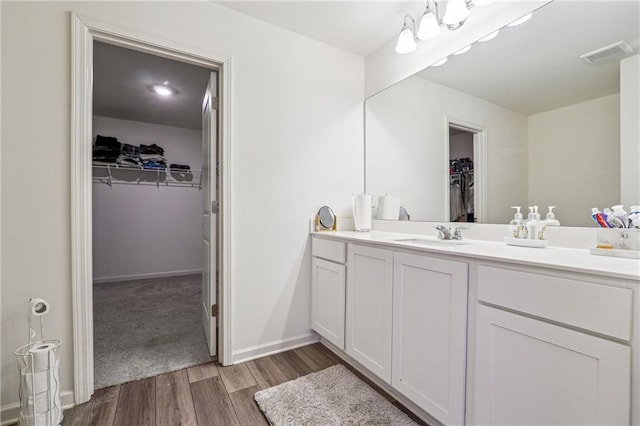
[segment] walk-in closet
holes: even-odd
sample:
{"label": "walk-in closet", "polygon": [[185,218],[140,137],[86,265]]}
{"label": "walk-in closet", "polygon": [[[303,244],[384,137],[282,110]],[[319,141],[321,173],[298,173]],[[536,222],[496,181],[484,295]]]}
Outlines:
{"label": "walk-in closet", "polygon": [[94,42],[93,128],[93,173],[92,196],[93,242],[94,384],[97,389],[209,362],[211,358],[203,328],[202,313],[203,230],[203,128],[202,102],[210,80],[212,70],[110,44]]}
{"label": "walk-in closet", "polygon": [[474,181],[474,133],[466,130],[454,127],[449,127],[449,176],[450,194],[449,198],[450,202],[450,221],[455,222],[475,222]]}

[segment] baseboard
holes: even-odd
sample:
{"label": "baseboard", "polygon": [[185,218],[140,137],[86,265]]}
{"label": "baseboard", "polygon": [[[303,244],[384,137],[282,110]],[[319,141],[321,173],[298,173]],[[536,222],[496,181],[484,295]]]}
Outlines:
{"label": "baseboard", "polygon": [[336,355],[378,386],[385,392],[399,402],[416,416],[425,422],[429,425],[439,426],[443,424],[419,407],[417,405],[394,389],[388,384],[341,350],[337,347],[323,338],[321,338],[320,343],[322,344]]}
{"label": "baseboard", "polygon": [[92,282],[96,283],[115,282],[128,281],[141,279],[156,278],[176,276],[180,276],[198,274],[202,273],[202,269],[196,269],[192,270],[188,270],[172,271],[156,273],[139,274],[105,277],[94,277]]}
{"label": "baseboard", "polygon": [[304,335],[294,337],[275,341],[260,345],[250,347],[232,352],[232,363],[236,364],[271,355],[315,343],[319,341],[319,336],[314,333],[309,333]]}
{"label": "baseboard", "polygon": [[[20,411],[20,402],[9,404],[0,407],[0,426],[5,426],[10,425],[17,424]],[[74,396],[72,391],[62,391],[60,395],[63,410],[66,410],[74,406]]]}

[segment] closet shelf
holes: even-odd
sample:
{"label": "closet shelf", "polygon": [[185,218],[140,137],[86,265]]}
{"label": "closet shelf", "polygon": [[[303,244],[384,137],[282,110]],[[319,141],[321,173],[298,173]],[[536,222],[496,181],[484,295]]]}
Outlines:
{"label": "closet shelf", "polygon": [[99,183],[103,183],[111,187],[115,184],[156,186],[158,189],[162,186],[171,187],[188,187],[202,189],[202,171],[198,170],[185,171],[174,169],[146,169],[139,167],[122,166],[117,164],[93,162],[93,182]]}

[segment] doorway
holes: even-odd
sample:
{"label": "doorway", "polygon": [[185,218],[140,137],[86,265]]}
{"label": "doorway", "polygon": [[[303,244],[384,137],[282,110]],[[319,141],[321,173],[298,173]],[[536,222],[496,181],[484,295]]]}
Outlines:
{"label": "doorway", "polygon": [[[98,41],[216,70],[219,82],[217,100],[213,105],[219,105],[214,114],[211,127],[218,137],[218,147],[211,150],[219,157],[219,188],[217,192],[219,209],[215,240],[220,248],[212,257],[213,271],[217,262],[219,266],[220,298],[218,313],[220,333],[214,338],[219,347],[218,359],[225,366],[231,359],[229,328],[230,305],[229,276],[230,255],[229,246],[229,222],[231,207],[226,195],[230,192],[229,167],[229,118],[228,111],[230,88],[229,72],[231,64],[230,58],[195,48],[91,19],[72,14],[72,135],[71,139],[72,261],[74,383],[75,403],[79,404],[89,400],[94,388],[93,359],[93,264],[92,247],[93,243],[92,220],[92,143],[93,139],[92,112],[93,41]],[[215,178],[216,173],[209,173],[209,177]],[[215,181],[210,186],[216,188]],[[214,314],[213,308],[207,312]]]}
{"label": "doorway", "polygon": [[210,164],[216,162],[217,138],[215,112],[211,105],[217,90],[217,71],[202,67],[94,40],[93,47],[93,153],[92,157],[94,365],[94,387],[98,389],[209,362],[216,353],[215,329],[210,332],[212,288],[218,288],[211,271],[216,269],[216,215],[205,209],[217,197],[209,182],[217,179],[209,176]]}
{"label": "doorway", "polygon": [[449,129],[449,170],[450,214],[449,220],[452,222],[475,222],[474,185],[474,162],[473,141],[474,133],[469,131],[450,126]]}
{"label": "doorway", "polygon": [[487,197],[486,182],[486,163],[487,127],[458,119],[446,118],[445,125],[445,148],[447,175],[445,194],[447,199],[446,206],[446,220],[453,222],[462,222],[466,223],[477,222],[482,223],[486,222],[486,201]]}

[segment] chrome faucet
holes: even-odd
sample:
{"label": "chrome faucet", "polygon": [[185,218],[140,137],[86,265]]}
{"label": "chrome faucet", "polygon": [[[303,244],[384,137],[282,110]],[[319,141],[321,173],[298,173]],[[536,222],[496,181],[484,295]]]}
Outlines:
{"label": "chrome faucet", "polygon": [[462,240],[463,238],[462,234],[462,230],[467,228],[459,227],[448,227],[441,225],[433,227],[439,231],[438,238],[444,240]]}

